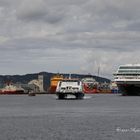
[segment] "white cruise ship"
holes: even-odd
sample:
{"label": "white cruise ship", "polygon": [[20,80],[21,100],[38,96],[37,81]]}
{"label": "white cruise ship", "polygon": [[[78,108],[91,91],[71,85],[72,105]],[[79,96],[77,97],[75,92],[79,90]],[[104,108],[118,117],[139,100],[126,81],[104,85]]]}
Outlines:
{"label": "white cruise ship", "polygon": [[116,73],[114,73],[114,83],[115,81],[121,91],[122,93],[122,95],[140,95],[140,64],[129,64],[127,65],[121,65],[118,69]]}

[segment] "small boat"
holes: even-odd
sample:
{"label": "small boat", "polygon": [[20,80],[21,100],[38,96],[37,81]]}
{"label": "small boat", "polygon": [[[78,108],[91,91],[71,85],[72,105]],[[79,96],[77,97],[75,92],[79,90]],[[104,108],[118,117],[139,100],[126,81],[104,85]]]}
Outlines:
{"label": "small boat", "polygon": [[32,92],[28,93],[28,96],[36,96],[36,93]]}

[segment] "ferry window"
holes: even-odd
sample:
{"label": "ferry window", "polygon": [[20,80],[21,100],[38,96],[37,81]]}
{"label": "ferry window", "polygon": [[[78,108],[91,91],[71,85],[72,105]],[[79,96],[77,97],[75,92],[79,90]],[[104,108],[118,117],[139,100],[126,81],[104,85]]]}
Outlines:
{"label": "ferry window", "polygon": [[140,69],[140,66],[134,66],[136,67],[132,66],[122,66],[118,69]]}
{"label": "ferry window", "polygon": [[62,82],[60,82],[59,85],[60,88]]}
{"label": "ferry window", "polygon": [[78,81],[78,85],[80,85],[80,81]]}

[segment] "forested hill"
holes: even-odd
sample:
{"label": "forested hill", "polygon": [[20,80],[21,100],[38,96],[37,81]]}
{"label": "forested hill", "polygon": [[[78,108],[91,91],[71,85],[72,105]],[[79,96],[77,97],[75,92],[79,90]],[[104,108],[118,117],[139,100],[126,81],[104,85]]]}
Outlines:
{"label": "forested hill", "polygon": [[[38,75],[43,75],[44,77],[44,86],[46,90],[50,85],[50,79],[52,76],[57,74],[57,73],[41,72],[40,73],[36,73],[23,75],[0,75],[0,85],[2,86],[5,82],[10,81],[13,83],[21,83],[26,84],[30,81],[34,79],[38,79]],[[106,83],[110,82],[110,80],[106,78],[96,76],[92,75],[76,74],[71,74],[71,77],[74,78],[80,78],[80,79],[85,77],[89,77],[89,76],[94,78],[96,81],[101,82],[108,82]],[[59,73],[65,77],[69,77],[69,74],[67,74]]]}

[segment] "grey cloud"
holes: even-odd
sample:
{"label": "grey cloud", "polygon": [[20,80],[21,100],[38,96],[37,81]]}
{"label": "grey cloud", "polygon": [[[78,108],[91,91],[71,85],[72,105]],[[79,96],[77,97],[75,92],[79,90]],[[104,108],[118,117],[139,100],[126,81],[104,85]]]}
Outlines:
{"label": "grey cloud", "polygon": [[91,11],[93,16],[96,16],[97,13],[97,16],[101,16],[101,18],[105,18],[106,19],[107,17],[118,20],[119,19],[123,19],[130,20],[135,18],[140,17],[139,15],[140,9],[139,10],[140,1],[138,0],[126,0],[128,1],[122,0],[113,0],[115,1],[108,0],[100,1],[102,0],[97,1],[91,0],[92,1],[88,1],[86,5],[84,5],[84,8],[89,11],[89,10]]}
{"label": "grey cloud", "polygon": [[51,6],[51,7],[48,5],[47,4],[45,1],[41,0],[37,0],[33,1],[32,5],[31,4],[32,1],[26,1],[24,0],[22,4],[19,7],[16,12],[17,16],[17,18],[22,20],[29,21],[39,21],[51,23],[51,24],[56,23],[60,21],[64,18],[65,14],[65,12],[66,12],[64,7]]}
{"label": "grey cloud", "polygon": [[[139,44],[140,36],[139,27],[140,15],[139,0],[113,0],[115,1],[107,0],[57,0],[0,0],[0,26],[1,24],[0,33],[0,58],[1,62],[0,67],[2,67],[4,72],[9,73],[8,66],[20,67],[20,69],[15,69],[15,73],[24,73],[22,64],[26,64],[26,72],[34,70],[34,69],[39,70],[43,69],[53,71],[58,70],[65,72],[94,73],[96,74],[98,65],[100,64],[102,69],[102,75],[110,77],[113,72],[119,64],[124,63],[140,61],[138,55],[140,43]],[[13,72],[14,68],[12,68]]]}
{"label": "grey cloud", "polygon": [[[100,67],[100,76],[108,77],[113,78],[112,74],[116,71],[119,66],[119,65],[133,63],[138,63],[140,60],[139,56],[137,55],[139,55],[139,51],[125,52],[107,51],[109,50],[104,49],[104,51],[96,50],[98,49],[93,49],[93,50],[88,52],[85,58],[85,68],[84,65],[82,66],[84,67],[83,70],[86,70],[84,71],[91,69],[92,71],[92,73],[96,73],[97,74],[98,67]],[[86,64],[87,62],[91,62],[87,65]]]}
{"label": "grey cloud", "polygon": [[23,19],[31,20],[44,17],[46,13],[45,6],[42,0],[37,0],[33,1],[23,0],[21,4],[19,6],[16,11],[17,17]]}
{"label": "grey cloud", "polygon": [[17,0],[11,0],[13,1],[9,0],[0,0],[0,7],[7,7],[8,5],[8,7],[12,5],[14,5],[19,1]]}
{"label": "grey cloud", "polygon": [[137,31],[135,32],[140,31],[140,21],[133,21],[133,22],[128,24],[125,28],[126,31],[129,31],[127,30],[132,31]]}

